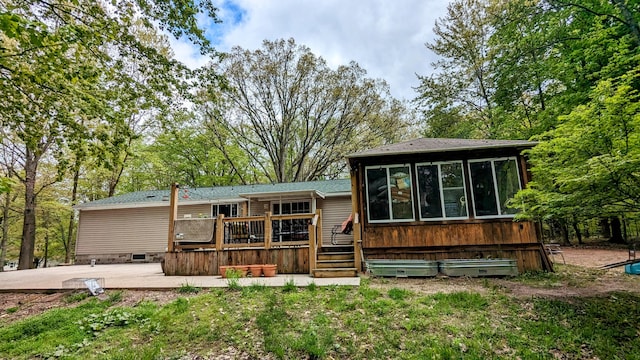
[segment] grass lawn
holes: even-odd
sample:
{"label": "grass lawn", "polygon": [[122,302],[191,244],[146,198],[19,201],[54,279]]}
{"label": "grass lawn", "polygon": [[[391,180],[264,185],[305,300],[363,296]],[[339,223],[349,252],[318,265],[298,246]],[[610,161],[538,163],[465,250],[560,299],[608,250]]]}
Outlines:
{"label": "grass lawn", "polygon": [[[490,359],[640,359],[640,292],[610,292],[596,296],[515,296],[506,284],[542,289],[564,288],[585,288],[599,273],[569,266],[560,266],[556,274],[527,274],[510,280],[488,279],[473,279],[471,288],[448,292],[429,292],[420,290],[455,280],[429,279],[415,280],[409,288],[392,279],[363,279],[361,287],[315,287],[297,288],[291,284],[281,288],[231,286],[227,289],[182,288],[173,302],[161,305],[147,300],[132,306],[120,306],[123,293],[110,291],[104,300],[71,295],[66,299],[77,306],[51,310],[15,322],[0,324],[0,358],[105,359],[171,359],[218,358],[221,353],[232,359],[270,358],[277,359]],[[619,281],[638,287],[637,276],[619,275]]]}

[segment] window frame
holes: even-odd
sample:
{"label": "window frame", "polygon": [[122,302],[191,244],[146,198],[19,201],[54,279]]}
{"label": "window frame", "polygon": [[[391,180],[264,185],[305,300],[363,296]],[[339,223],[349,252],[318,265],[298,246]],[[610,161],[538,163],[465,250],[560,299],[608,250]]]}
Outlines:
{"label": "window frame", "polygon": [[[389,165],[379,165],[365,166],[364,173],[366,199],[367,217],[367,222],[374,224],[397,223],[416,222],[415,211],[415,203],[413,188],[413,180],[411,164],[391,164]],[[386,183],[387,189],[390,189],[390,168],[400,168],[398,167],[407,168],[410,181],[409,190],[410,188],[410,205],[412,216],[411,218],[399,219],[393,219],[393,204],[391,196],[391,191],[387,192],[389,219],[372,220],[370,214],[369,184],[368,177],[368,169],[386,169]]]}
{"label": "window frame", "polygon": [[[468,220],[470,217],[468,196],[464,160],[452,160],[450,161],[422,162],[415,164],[416,180],[417,181],[416,188],[418,192],[418,198],[420,197],[420,181],[419,177],[418,166],[424,166],[426,165],[431,166],[436,165],[438,170],[438,181],[440,200],[440,208],[443,215],[442,217],[426,218],[422,216],[422,206],[419,198],[418,201],[418,205],[420,221]],[[441,164],[459,164],[462,177],[462,189],[464,194],[467,216],[447,217],[444,198],[444,191],[442,181]]]}
{"label": "window frame", "polygon": [[[511,160],[515,162],[515,165],[518,183],[518,191],[522,190],[522,181],[521,172],[518,160],[518,157],[513,156],[509,157],[499,157],[493,158],[473,159],[467,160],[467,167],[470,184],[470,190],[473,208],[474,218],[481,219],[495,219],[499,218],[508,219],[513,218],[518,214],[502,214],[500,203],[500,196],[498,188],[496,172],[495,166],[495,162],[500,161]],[[481,162],[490,162],[491,164],[492,180],[494,188],[494,194],[498,215],[476,215],[476,208],[474,190],[474,186],[471,168],[472,163],[478,163]]]}
{"label": "window frame", "polygon": [[[212,204],[211,211],[211,216],[212,218],[216,218],[220,213],[220,206],[230,206],[230,208],[232,215],[228,216],[224,216],[228,218],[234,217],[239,217],[240,207],[239,203],[220,203],[218,204]],[[233,214],[233,210],[235,207],[235,216]],[[214,216],[214,209],[216,209],[215,214]]]}

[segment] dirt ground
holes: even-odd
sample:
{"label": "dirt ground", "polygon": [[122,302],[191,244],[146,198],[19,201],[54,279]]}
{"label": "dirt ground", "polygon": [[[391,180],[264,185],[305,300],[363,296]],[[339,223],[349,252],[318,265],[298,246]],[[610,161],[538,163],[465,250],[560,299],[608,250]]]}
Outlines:
{"label": "dirt ground", "polygon": [[[604,271],[596,269],[604,265],[628,260],[628,251],[620,249],[584,248],[563,248],[565,264],[579,267],[576,271],[584,273],[579,277],[588,281],[581,283],[553,283],[543,287],[534,287],[507,279],[491,279],[492,284],[503,288],[514,297],[568,297],[595,296],[617,291],[628,291],[640,293],[640,276],[626,276],[622,267]],[[0,293],[0,326],[27,317],[32,316],[53,308],[71,307],[76,305],[65,301],[70,292],[60,292],[51,294],[33,293]],[[439,278],[433,279],[373,279],[370,286],[383,289],[394,287],[402,287],[412,291],[425,294],[443,292],[471,291],[485,293],[488,289],[483,279],[457,278]],[[127,290],[122,292],[121,306],[131,306],[145,300],[153,301],[162,304],[170,302],[183,295],[175,291],[139,291]],[[554,261],[561,264],[563,260],[561,256],[556,255]],[[102,296],[109,296],[110,289]]]}

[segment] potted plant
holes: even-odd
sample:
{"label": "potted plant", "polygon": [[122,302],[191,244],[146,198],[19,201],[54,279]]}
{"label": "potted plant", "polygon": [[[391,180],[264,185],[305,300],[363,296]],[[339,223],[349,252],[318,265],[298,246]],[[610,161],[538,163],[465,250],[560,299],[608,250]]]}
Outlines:
{"label": "potted plant", "polygon": [[251,274],[252,277],[259,277],[262,275],[263,269],[263,265],[259,264],[255,264],[253,265],[249,265],[249,270]]}
{"label": "potted plant", "polygon": [[277,269],[277,264],[264,264],[262,268],[264,276],[267,277],[272,277],[276,275]]}
{"label": "potted plant", "polygon": [[226,273],[230,266],[219,266],[219,271],[222,278],[226,278]]}

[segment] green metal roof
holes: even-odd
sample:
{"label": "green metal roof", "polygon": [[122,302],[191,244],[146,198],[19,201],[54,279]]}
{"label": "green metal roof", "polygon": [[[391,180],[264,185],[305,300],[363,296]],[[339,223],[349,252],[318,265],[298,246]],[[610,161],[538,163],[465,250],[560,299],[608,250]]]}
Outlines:
{"label": "green metal roof", "polygon": [[[247,185],[191,188],[185,187],[179,188],[179,202],[201,202],[229,200],[236,200],[252,194],[263,194],[267,193],[284,195],[291,192],[312,191],[328,195],[342,193],[350,193],[351,189],[350,179],[342,179],[338,180],[330,180],[303,182]],[[84,210],[96,208],[121,207],[127,207],[127,205],[152,206],[156,203],[165,204],[169,204],[170,189],[164,190],[138,191],[76,205],[75,209]]]}

